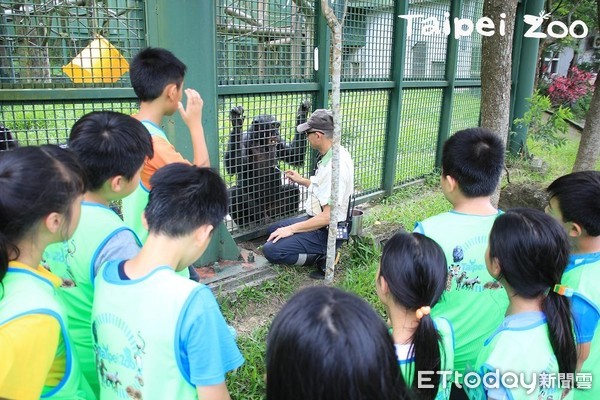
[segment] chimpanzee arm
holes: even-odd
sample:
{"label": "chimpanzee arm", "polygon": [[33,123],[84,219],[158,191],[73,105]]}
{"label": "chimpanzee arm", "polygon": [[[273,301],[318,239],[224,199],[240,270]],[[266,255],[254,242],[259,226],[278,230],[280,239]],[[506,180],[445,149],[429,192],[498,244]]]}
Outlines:
{"label": "chimpanzee arm", "polygon": [[[296,131],[293,139],[291,143],[287,143],[282,139],[278,145],[278,151],[277,158],[295,166],[303,165],[307,147],[307,141],[305,133],[300,133]],[[311,104],[307,99],[300,104],[296,117],[296,126],[306,122],[308,113],[311,108]]]}
{"label": "chimpanzee arm", "polygon": [[242,164],[242,130],[244,118],[244,110],[242,106],[238,106],[230,109],[230,120],[231,126],[230,137],[227,150],[224,157],[224,161],[227,173],[230,174],[236,174],[241,172]]}

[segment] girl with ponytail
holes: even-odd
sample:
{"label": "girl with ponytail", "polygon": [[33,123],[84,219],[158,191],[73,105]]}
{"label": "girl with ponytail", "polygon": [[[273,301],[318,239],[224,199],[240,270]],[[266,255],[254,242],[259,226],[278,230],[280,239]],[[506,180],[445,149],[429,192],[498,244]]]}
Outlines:
{"label": "girl with ponytail", "polygon": [[0,355],[0,398],[23,399],[45,398],[58,399],[77,399],[94,398],[88,396],[67,331],[66,320],[61,306],[57,300],[56,288],[63,282],[40,265],[43,252],[47,245],[68,239],[77,226],[84,189],[83,170],[71,153],[56,146],[47,145],[40,147],[22,147],[0,153]]}
{"label": "girl with ponytail", "polygon": [[[448,399],[451,387],[450,381],[452,368],[454,361],[454,340],[451,324],[444,318],[433,318],[429,315],[432,307],[438,302],[445,288],[447,273],[446,258],[442,249],[435,241],[418,233],[398,233],[388,240],[384,247],[376,279],[377,294],[385,306],[390,319],[397,358],[405,381],[413,388],[417,399]],[[448,371],[439,375],[438,371]]]}
{"label": "girl with ponytail", "polygon": [[505,387],[502,380],[485,384],[476,389],[466,388],[470,398],[482,398],[483,391],[488,399],[562,399],[570,389],[559,388],[557,384],[539,386],[541,373],[557,376],[561,373],[575,373],[577,354],[574,339],[569,300],[565,295],[565,288],[560,285],[561,278],[568,262],[570,245],[565,230],[556,220],[540,211],[529,209],[512,209],[497,218],[491,230],[486,258],[486,263],[489,273],[501,283],[508,294],[509,304],[505,318],[501,325],[485,342],[476,362],[475,371],[482,376],[489,372],[497,373],[501,379],[505,372],[522,374],[526,383],[535,383],[531,389],[520,385]]}

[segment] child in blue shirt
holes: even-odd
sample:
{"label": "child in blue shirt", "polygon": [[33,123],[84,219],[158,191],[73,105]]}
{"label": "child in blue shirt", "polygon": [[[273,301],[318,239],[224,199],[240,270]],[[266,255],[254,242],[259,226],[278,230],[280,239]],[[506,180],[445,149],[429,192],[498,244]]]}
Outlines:
{"label": "child in blue shirt", "polygon": [[225,382],[225,372],[238,368],[244,360],[225,322],[214,297],[207,287],[180,276],[176,272],[185,268],[200,257],[208,245],[213,230],[226,216],[228,204],[227,191],[224,183],[217,173],[208,169],[175,162],[158,170],[151,179],[152,188],[145,212],[149,235],[139,254],[130,259],[110,262],[103,266],[97,276],[92,319],[92,330],[98,359],[97,367],[100,380],[110,383],[101,387],[101,399],[119,399],[122,388],[130,397],[149,399],[182,399],[225,400],[230,398]]}
{"label": "child in blue shirt", "polygon": [[[578,344],[578,371],[596,377],[600,377],[600,335],[598,322],[600,318],[600,171],[582,171],[569,174],[556,179],[547,189],[551,197],[545,211],[560,222],[567,232],[572,246],[568,264],[561,282],[575,291],[571,299],[576,337]],[[600,383],[587,385],[580,385],[574,394],[574,399],[600,399]]]}
{"label": "child in blue shirt", "polygon": [[[477,387],[470,387],[466,384],[471,380],[465,379],[465,389],[471,399],[514,400],[538,399],[543,400],[562,399],[571,388],[557,386],[561,381],[558,374],[571,374],[575,373],[577,354],[572,329],[570,303],[560,282],[568,260],[569,244],[566,233],[556,220],[540,211],[529,209],[512,209],[497,218],[491,230],[485,264],[490,274],[501,283],[509,298],[509,305],[503,322],[484,343],[473,370],[480,375],[484,384]],[[505,383],[512,381],[502,377],[507,373],[524,376],[514,385]],[[541,375],[554,376],[554,384],[544,384]],[[487,373],[499,373],[495,380],[485,379]],[[524,383],[533,383],[532,388]]]}

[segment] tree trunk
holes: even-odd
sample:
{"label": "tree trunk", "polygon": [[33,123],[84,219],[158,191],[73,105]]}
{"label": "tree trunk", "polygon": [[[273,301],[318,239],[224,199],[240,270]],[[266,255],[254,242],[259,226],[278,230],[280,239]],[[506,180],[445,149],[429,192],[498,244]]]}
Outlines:
{"label": "tree trunk", "polygon": [[[517,4],[517,0],[485,0],[482,14],[489,17],[494,21],[500,21],[500,13],[505,13],[506,28],[504,37],[497,32],[492,36],[483,38],[482,46],[481,93],[481,126],[490,130],[500,136],[503,143],[507,143],[510,122],[509,120],[510,110],[512,47],[515,17]],[[497,205],[499,194],[499,185],[492,199],[493,203]]]}
{"label": "tree trunk", "polygon": [[332,165],[332,177],[330,205],[331,209],[327,250],[325,284],[332,284],[334,276],[336,250],[337,230],[337,213],[339,193],[339,150],[341,135],[341,116],[340,112],[341,84],[342,44],[342,32],[343,16],[342,21],[338,20],[330,6],[328,0],[321,0],[322,11],[333,34],[332,43],[332,68],[331,72],[332,78],[332,109],[334,125]]}
{"label": "tree trunk", "polygon": [[594,170],[600,157],[600,77],[596,77],[595,90],[590,104],[590,108],[586,117],[585,126],[581,134],[581,139],[572,172],[586,170]]}
{"label": "tree trunk", "polygon": [[[590,108],[586,117],[585,126],[581,135],[581,139],[573,169],[573,171],[594,170],[599,159],[600,155],[600,77],[597,76],[594,87],[594,93],[590,104]],[[598,24],[600,27],[600,0],[597,0],[597,18]]]}
{"label": "tree trunk", "polygon": [[15,52],[20,61],[19,69],[21,80],[27,83],[51,82],[51,74],[48,43],[49,37],[49,19],[44,16],[40,6],[36,4],[30,12],[23,0],[14,3],[23,7],[19,8],[19,13],[14,13],[15,28],[18,46]]}

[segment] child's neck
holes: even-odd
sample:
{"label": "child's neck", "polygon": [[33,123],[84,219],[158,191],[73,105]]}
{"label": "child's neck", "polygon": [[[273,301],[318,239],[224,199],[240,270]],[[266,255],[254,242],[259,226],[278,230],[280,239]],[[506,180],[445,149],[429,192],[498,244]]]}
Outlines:
{"label": "child's neck", "polygon": [[139,112],[133,116],[137,119],[141,121],[146,120],[150,121],[157,125],[161,126],[160,125],[165,114],[164,113],[162,104],[157,100],[150,102],[141,102]]}
{"label": "child's neck", "polygon": [[84,201],[94,203],[101,204],[108,207],[110,203],[110,201],[100,194],[102,193],[89,191],[84,194]]}
{"label": "child's neck", "polygon": [[590,236],[586,234],[579,237],[576,243],[574,243],[573,250],[572,254],[588,254],[600,252],[600,236]]}
{"label": "child's neck", "polygon": [[38,240],[34,241],[31,237],[27,237],[15,245],[19,250],[18,257],[15,258],[15,254],[10,254],[9,258],[31,267],[35,269],[40,265],[45,248],[50,244],[56,242],[56,239],[52,240],[44,234],[37,232]]}
{"label": "child's neck", "polygon": [[418,325],[418,320],[414,311],[409,310],[401,306],[395,305],[392,307],[387,307],[392,326],[392,334],[394,343],[401,344],[410,344],[412,340],[415,331]]}
{"label": "child's neck", "polygon": [[183,257],[188,247],[188,243],[177,239],[173,239],[163,235],[150,234],[140,252],[133,258],[126,262],[125,267],[125,273],[129,278],[134,279],[142,277],[159,267],[166,266],[175,269],[182,263]]}
{"label": "child's neck", "polygon": [[509,305],[506,312],[506,316],[508,316],[520,313],[542,311],[542,303],[543,299],[541,296],[533,299],[528,299],[521,296],[517,295],[511,287],[507,285],[506,281],[503,280],[502,284],[503,284],[505,288],[508,295],[509,301]]}
{"label": "child's neck", "polygon": [[457,196],[453,202],[453,210],[460,213],[485,216],[489,215],[493,215],[498,212],[496,208],[491,204],[490,197],[488,196],[472,198],[468,198],[463,196]]}

